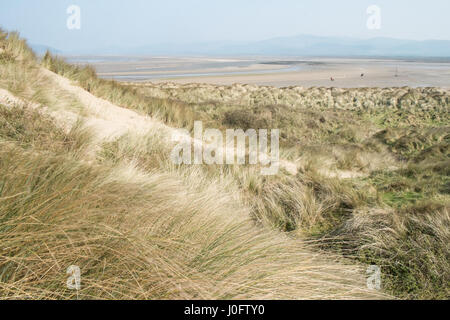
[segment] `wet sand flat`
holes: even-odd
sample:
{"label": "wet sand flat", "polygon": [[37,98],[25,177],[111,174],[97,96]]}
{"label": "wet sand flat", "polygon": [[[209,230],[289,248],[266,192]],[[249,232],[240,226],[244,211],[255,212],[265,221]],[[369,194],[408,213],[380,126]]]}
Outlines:
{"label": "wet sand flat", "polygon": [[235,58],[189,57],[70,57],[71,61],[83,64],[88,63],[94,66],[101,77],[120,81],[135,82],[148,82],[201,83],[228,85],[236,83],[262,85],[280,87],[296,86],[309,87],[340,87],[345,88],[356,87],[400,87],[404,86],[415,87],[450,87],[450,60],[428,59],[424,60],[376,59],[314,58],[274,57],[239,57]]}

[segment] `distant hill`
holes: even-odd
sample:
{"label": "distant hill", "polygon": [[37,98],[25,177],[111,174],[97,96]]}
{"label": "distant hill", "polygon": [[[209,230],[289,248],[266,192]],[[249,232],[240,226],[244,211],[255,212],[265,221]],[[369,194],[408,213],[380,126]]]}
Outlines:
{"label": "distant hill", "polygon": [[157,44],[135,48],[108,48],[105,53],[98,49],[98,53],[119,54],[200,54],[225,55],[281,55],[304,56],[371,56],[426,57],[450,57],[450,41],[434,40],[420,41],[385,38],[360,39],[345,37],[323,37],[308,35],[297,35],[299,36],[274,38],[262,41],[252,42],[212,42],[185,44]]}
{"label": "distant hill", "polygon": [[340,37],[321,37],[305,35],[299,35],[301,36],[276,38],[250,44],[250,46],[235,47],[233,50],[251,52],[257,54],[309,55],[318,56],[410,56],[433,57],[450,57],[450,41],[442,41],[434,40],[420,41],[385,38],[359,39]]}
{"label": "distant hill", "polygon": [[43,54],[47,49],[56,54],[99,55],[274,55],[293,56],[364,57],[443,57],[450,58],[450,40],[429,40],[421,41],[387,38],[381,38],[362,39],[347,37],[327,37],[308,35],[296,35],[298,36],[272,38],[267,40],[250,42],[234,41],[222,42],[174,43],[156,43],[138,47],[127,47],[119,45],[105,47],[67,51],[62,51],[44,45],[32,44],[32,48],[39,54]]}

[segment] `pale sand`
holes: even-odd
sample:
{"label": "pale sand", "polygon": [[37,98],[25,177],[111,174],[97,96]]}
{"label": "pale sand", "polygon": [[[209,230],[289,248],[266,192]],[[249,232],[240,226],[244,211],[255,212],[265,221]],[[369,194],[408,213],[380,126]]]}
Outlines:
{"label": "pale sand", "polygon": [[[347,88],[370,87],[401,87],[405,86],[414,87],[450,87],[450,64],[431,65],[422,63],[418,64],[406,63],[399,63],[398,71],[392,64],[372,63],[362,64],[351,63],[347,64],[331,64],[310,69],[287,72],[281,71],[277,73],[257,74],[238,74],[214,76],[166,78],[160,79],[151,79],[152,82],[164,82],[168,81],[178,83],[202,83],[226,85],[230,85],[235,83],[282,87],[294,86],[309,87],[338,87]],[[335,81],[330,81],[332,76]],[[363,72],[364,76],[360,77]]]}
{"label": "pale sand", "polygon": [[[387,59],[301,58],[290,57],[278,58],[265,57],[241,58],[226,58],[190,57],[183,58],[167,57],[92,57],[83,59],[73,57],[71,61],[88,62],[94,66],[101,77],[121,81],[151,82],[200,83],[227,85],[236,83],[262,85],[281,87],[295,86],[310,87],[341,87],[345,88],[354,87],[439,87],[450,88],[450,60],[438,60],[412,61]],[[363,72],[365,77],[360,77]],[[335,80],[331,81],[332,76]]]}

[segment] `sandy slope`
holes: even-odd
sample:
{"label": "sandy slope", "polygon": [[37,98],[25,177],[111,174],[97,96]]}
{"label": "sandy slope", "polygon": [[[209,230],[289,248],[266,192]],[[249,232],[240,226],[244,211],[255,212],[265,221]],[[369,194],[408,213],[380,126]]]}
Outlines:
{"label": "sandy slope", "polygon": [[85,117],[86,125],[94,129],[99,139],[114,139],[130,131],[139,134],[144,134],[150,129],[157,128],[163,130],[171,131],[172,129],[157,121],[147,116],[141,115],[131,110],[117,106],[103,99],[96,97],[83,89],[77,86],[71,84],[70,80],[56,74],[46,69],[42,68],[41,70],[45,75],[49,77],[63,90],[73,95],[84,105],[86,113]]}

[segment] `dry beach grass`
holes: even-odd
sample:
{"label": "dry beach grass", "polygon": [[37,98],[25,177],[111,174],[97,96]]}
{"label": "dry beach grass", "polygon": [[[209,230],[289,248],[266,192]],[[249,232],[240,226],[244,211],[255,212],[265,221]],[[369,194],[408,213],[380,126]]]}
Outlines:
{"label": "dry beach grass", "polygon": [[[350,90],[249,87],[154,85],[121,84],[97,78],[93,68],[70,65],[48,54],[40,62],[17,35],[1,32],[0,95],[0,165],[0,297],[5,298],[59,299],[281,299],[348,299],[399,297],[404,298],[448,298],[449,262],[448,91],[437,88],[417,89],[358,89]],[[283,169],[277,176],[263,177],[253,166],[175,166],[169,159],[171,144],[166,135],[174,128],[191,128],[196,119],[218,128],[263,126],[282,129],[282,156],[299,167],[295,176]],[[383,293],[366,289],[364,271],[367,264],[379,264],[383,271]],[[69,265],[80,265],[82,273],[82,286],[79,292],[66,289],[66,270]]]}

